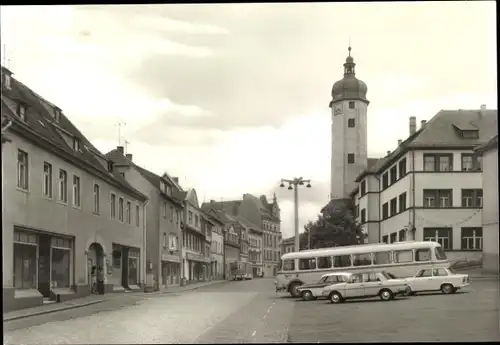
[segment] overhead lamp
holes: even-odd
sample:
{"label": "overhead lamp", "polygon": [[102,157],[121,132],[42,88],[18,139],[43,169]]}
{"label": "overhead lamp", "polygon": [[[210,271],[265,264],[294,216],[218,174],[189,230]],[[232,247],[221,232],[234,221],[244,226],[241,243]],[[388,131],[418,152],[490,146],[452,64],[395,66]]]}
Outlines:
{"label": "overhead lamp", "polygon": [[294,188],[290,185],[289,184],[288,190],[292,190]]}
{"label": "overhead lamp", "polygon": [[305,182],[301,181],[300,180],[299,185],[304,185],[304,183]]}
{"label": "overhead lamp", "polygon": [[306,187],[307,188],[311,188],[311,184],[309,182]]}
{"label": "overhead lamp", "polygon": [[284,183],[282,181],[280,185],[281,188],[285,187]]}

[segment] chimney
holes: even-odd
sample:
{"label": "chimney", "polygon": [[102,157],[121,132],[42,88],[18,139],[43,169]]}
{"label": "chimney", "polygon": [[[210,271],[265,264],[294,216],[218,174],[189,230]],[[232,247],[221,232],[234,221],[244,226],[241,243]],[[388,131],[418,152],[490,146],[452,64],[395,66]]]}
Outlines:
{"label": "chimney", "polygon": [[210,202],[211,204],[215,203],[215,200],[212,200],[211,198]]}
{"label": "chimney", "polygon": [[389,149],[387,152],[387,156],[391,154],[391,151]]}
{"label": "chimney", "polygon": [[398,147],[402,145],[402,140],[400,139],[398,139]]}
{"label": "chimney", "polygon": [[416,118],[415,116],[411,116],[409,119],[409,132],[410,136],[416,133]]}
{"label": "chimney", "polygon": [[178,184],[179,180],[179,178],[177,177],[172,177],[172,180],[176,183]]}
{"label": "chimney", "polygon": [[124,152],[124,147],[122,146],[117,146],[117,149],[123,156]]}
{"label": "chimney", "polygon": [[126,157],[129,161],[132,161],[133,157],[132,154],[128,153],[127,152]]}
{"label": "chimney", "polygon": [[426,120],[421,120],[421,129],[424,129],[426,125],[427,120],[426,122]]}

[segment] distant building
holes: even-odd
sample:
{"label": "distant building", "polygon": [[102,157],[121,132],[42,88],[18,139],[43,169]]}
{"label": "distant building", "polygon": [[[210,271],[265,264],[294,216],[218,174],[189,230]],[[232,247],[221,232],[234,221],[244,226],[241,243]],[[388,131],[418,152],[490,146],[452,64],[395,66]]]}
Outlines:
{"label": "distant building", "polygon": [[295,242],[295,236],[293,236],[282,240],[282,241],[281,247],[282,245],[281,252],[282,255],[290,252],[294,252],[295,250],[294,244]]}
{"label": "distant building", "polygon": [[6,138],[9,142],[2,143],[2,235],[3,263],[3,307],[5,311],[41,305],[44,299],[61,301],[91,294],[93,266],[102,267],[105,275],[105,291],[110,292],[123,289],[140,290],[144,283],[145,274],[144,237],[145,230],[144,209],[147,197],[129,184],[115,169],[114,164],[95,148],[64,114],[62,110],[41,97],[25,85],[13,78],[10,71],[2,67],[1,74],[1,100],[2,122],[11,123]]}
{"label": "distant building", "polygon": [[248,232],[249,257],[247,261],[252,262],[254,276],[261,276],[263,268],[262,247],[262,236],[263,232],[260,226],[251,223],[242,217],[236,217],[237,220],[245,226]]}
{"label": "distant building", "polygon": [[146,291],[154,290],[155,291],[180,284],[181,272],[180,264],[181,260],[180,239],[182,235],[180,226],[184,207],[182,190],[178,183],[167,175],[160,176],[135,164],[131,153],[125,154],[123,145],[118,147],[106,154],[107,158],[113,161],[116,171],[129,183],[148,197],[148,202],[146,207],[147,219],[146,249],[147,267]]}
{"label": "distant building", "polygon": [[211,249],[210,253],[211,257],[211,266],[210,273],[211,279],[224,279],[224,223],[220,219],[216,212],[209,211],[205,213],[209,216],[213,224],[211,231]]}
{"label": "distant building", "polygon": [[482,160],[474,155],[473,149],[495,135],[497,130],[497,110],[488,110],[483,106],[477,110],[442,110],[429,121],[421,121],[421,127],[417,130],[415,117],[410,117],[409,136],[405,141],[400,140],[396,149],[388,152],[386,157],[382,158],[370,168],[362,172],[357,178],[357,193],[352,195],[356,206],[356,215],[368,235],[368,243],[390,243],[407,240],[426,240],[439,242],[448,253],[450,259],[481,260],[483,245],[483,229],[481,223],[481,216],[483,204],[482,173]]}
{"label": "distant building", "polygon": [[[483,243],[483,269],[486,271],[500,273],[499,236],[499,209],[498,176],[498,135],[496,135],[485,144],[479,147],[476,151],[477,154],[482,155],[483,170],[482,175],[483,197],[482,222],[482,228],[484,240]],[[474,233],[472,238],[466,240],[469,242],[480,241],[478,238],[474,238]]]}

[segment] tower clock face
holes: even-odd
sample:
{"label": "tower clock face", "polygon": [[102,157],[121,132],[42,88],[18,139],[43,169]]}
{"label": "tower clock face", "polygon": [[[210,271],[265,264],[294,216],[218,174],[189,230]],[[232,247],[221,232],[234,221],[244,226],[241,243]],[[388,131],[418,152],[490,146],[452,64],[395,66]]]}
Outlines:
{"label": "tower clock face", "polygon": [[342,112],[342,106],[340,105],[336,105],[335,108],[334,114],[337,115],[341,114]]}

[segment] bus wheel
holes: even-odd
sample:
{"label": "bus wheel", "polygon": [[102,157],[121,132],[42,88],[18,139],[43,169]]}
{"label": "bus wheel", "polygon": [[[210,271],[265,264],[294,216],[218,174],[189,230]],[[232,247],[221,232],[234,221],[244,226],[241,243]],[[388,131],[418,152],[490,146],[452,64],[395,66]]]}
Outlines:
{"label": "bus wheel", "polygon": [[292,283],[289,287],[289,293],[290,293],[292,297],[297,298],[301,296],[297,290],[297,289],[301,284],[302,283],[296,282],[294,283]]}

